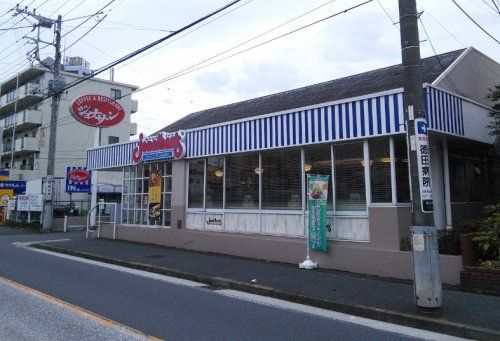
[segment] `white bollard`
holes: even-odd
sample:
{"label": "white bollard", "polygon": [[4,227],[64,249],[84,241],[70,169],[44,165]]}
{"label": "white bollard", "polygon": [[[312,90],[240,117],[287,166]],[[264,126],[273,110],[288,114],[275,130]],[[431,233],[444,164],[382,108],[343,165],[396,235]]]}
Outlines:
{"label": "white bollard", "polygon": [[67,232],[67,215],[65,215],[64,218],[64,232]]}

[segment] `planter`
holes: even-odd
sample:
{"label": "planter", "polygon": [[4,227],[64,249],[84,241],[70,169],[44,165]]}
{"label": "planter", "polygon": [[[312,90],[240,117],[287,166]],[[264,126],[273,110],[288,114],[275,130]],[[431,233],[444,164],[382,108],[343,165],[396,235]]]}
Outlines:
{"label": "planter", "polygon": [[475,291],[480,291],[487,294],[500,295],[500,269],[493,269],[476,267],[466,266],[464,271],[461,272],[461,284],[464,288]]}
{"label": "planter", "polygon": [[464,267],[468,266],[469,267],[474,267],[477,263],[477,257],[474,244],[472,240],[475,237],[479,235],[478,231],[473,233],[461,234],[460,237],[461,248],[462,260]]}

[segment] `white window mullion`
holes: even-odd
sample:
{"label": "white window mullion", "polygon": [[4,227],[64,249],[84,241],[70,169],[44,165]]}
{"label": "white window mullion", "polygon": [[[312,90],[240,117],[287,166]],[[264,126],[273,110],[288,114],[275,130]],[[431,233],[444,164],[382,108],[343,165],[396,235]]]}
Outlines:
{"label": "white window mullion", "polygon": [[335,186],[336,182],[335,177],[335,149],[333,145],[331,145],[331,155],[332,183],[332,208],[335,215],[336,207],[336,190]]}
{"label": "white window mullion", "polygon": [[370,162],[369,149],[369,145],[367,140],[366,139],[363,143],[364,157],[364,166],[365,179],[366,201],[366,209],[368,213],[368,207],[370,206],[371,202],[371,189],[370,168]]}
{"label": "white window mullion", "polygon": [[394,142],[394,138],[392,135],[389,139],[390,155],[390,159],[391,183],[392,204],[396,206],[397,200],[397,190],[396,185],[397,187],[396,174],[396,162],[395,155]]}

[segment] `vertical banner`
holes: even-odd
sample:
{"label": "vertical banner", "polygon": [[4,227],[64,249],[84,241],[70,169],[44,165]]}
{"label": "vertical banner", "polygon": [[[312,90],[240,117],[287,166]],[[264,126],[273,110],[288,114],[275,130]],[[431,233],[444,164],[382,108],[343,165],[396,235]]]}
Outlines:
{"label": "vertical banner", "polygon": [[326,215],[327,211],[326,208],[327,200],[329,175],[308,175],[307,189],[308,207],[308,215],[309,213],[308,222],[308,247],[311,249],[326,252],[327,250],[326,233]]}
{"label": "vertical banner", "polygon": [[415,119],[416,136],[415,143],[416,141],[417,160],[419,177],[419,181],[421,204],[421,208],[424,213],[429,213],[433,212],[433,201],[431,177],[430,164],[430,154],[426,119],[422,118]]}
{"label": "vertical banner", "polygon": [[149,188],[148,192],[149,196],[149,217],[153,222],[158,219],[159,220],[161,216],[161,194],[162,176],[162,172],[159,170],[155,171],[151,171],[149,175]]}

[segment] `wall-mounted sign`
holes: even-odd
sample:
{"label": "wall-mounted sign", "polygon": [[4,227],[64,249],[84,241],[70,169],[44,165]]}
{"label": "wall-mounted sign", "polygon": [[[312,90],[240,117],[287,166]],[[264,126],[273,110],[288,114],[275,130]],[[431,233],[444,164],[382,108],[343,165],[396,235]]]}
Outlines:
{"label": "wall-mounted sign", "polygon": [[77,120],[86,125],[94,127],[106,128],[116,125],[122,121],[125,116],[125,112],[122,106],[116,101],[108,97],[100,95],[86,95],[75,99],[70,106],[70,111]]}
{"label": "wall-mounted sign", "polygon": [[66,192],[71,193],[89,193],[91,186],[91,171],[89,171],[84,167],[74,167],[68,166],[66,173]]}
{"label": "wall-mounted sign", "polygon": [[417,156],[417,161],[419,177],[421,204],[421,208],[423,212],[428,213],[433,212],[433,199],[431,178],[430,159],[427,125],[425,118],[416,118],[415,123],[416,139],[415,137]]}
{"label": "wall-mounted sign", "polygon": [[184,157],[186,149],[184,142],[185,135],[184,131],[180,131],[173,133],[160,132],[153,136],[146,137],[141,133],[139,137],[138,145],[133,148],[133,162],[138,163],[142,161],[150,161],[164,159],[180,159]]}
{"label": "wall-mounted sign", "polygon": [[18,194],[24,194],[26,191],[26,181],[0,181],[0,189],[9,189],[13,190],[13,193],[17,195]]}

